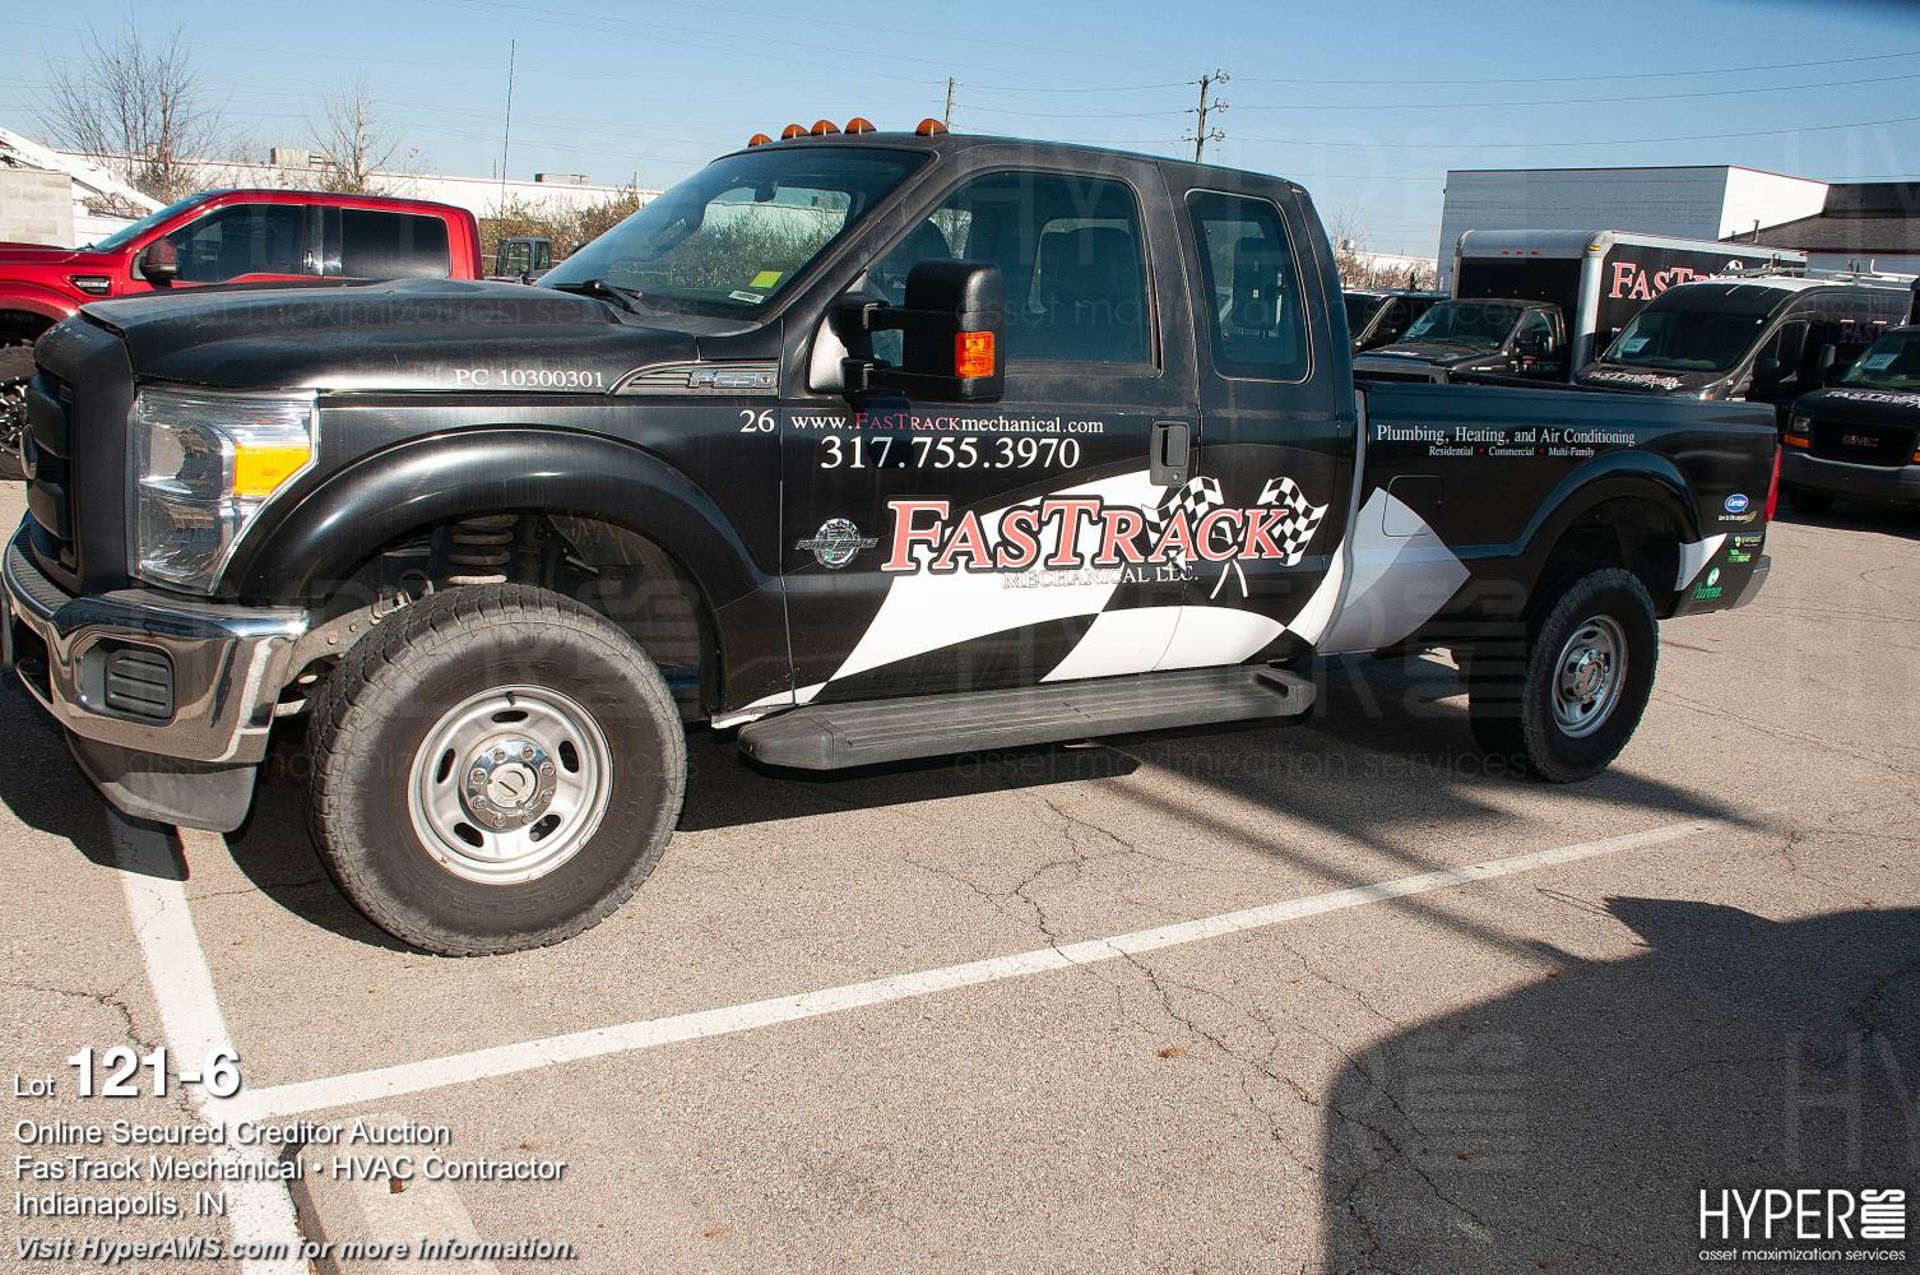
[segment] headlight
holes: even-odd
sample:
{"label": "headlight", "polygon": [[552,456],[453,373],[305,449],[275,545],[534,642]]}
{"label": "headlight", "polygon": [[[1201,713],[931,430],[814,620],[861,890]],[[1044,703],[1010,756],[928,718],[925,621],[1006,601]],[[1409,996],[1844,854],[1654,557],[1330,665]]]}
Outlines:
{"label": "headlight", "polygon": [[1794,414],[1789,417],[1788,428],[1788,433],[1796,435],[1810,435],[1812,422],[1810,417],[1800,414]]}
{"label": "headlight", "polygon": [[149,389],[137,397],[133,413],[129,533],[132,573],[152,583],[210,593],[236,544],[270,498],[313,463],[315,394],[252,395]]}

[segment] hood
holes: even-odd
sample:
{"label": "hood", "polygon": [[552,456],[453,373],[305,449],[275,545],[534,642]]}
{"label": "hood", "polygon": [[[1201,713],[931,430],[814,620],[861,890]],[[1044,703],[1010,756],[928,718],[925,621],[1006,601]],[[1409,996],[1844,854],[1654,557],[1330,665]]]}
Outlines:
{"label": "hood", "polygon": [[136,378],[232,389],[398,390],[505,389],[517,392],[577,392],[610,389],[622,375],[646,363],[697,358],[696,333],[733,327],[692,316],[671,316],[672,328],[628,321],[606,301],[524,285],[442,280],[406,281],[326,287],[201,289],[89,304],[82,313],[125,339]]}
{"label": "hood", "polygon": [[1920,392],[1875,389],[1867,386],[1848,386],[1842,385],[1814,391],[1799,398],[1792,406],[1793,413],[1831,422],[1872,425],[1896,425],[1910,428],[1920,423]]}
{"label": "hood", "polygon": [[1398,342],[1366,351],[1356,359],[1357,364],[1378,359],[1386,367],[1409,363],[1418,363],[1451,368],[1462,368],[1468,365],[1483,364],[1494,366],[1504,362],[1507,356],[1499,349],[1474,348],[1437,342]]}
{"label": "hood", "polygon": [[102,254],[86,249],[5,241],[0,243],[0,266],[13,265],[51,266],[70,265],[81,266],[102,265],[117,259],[111,254]]}
{"label": "hood", "polygon": [[1657,394],[1696,395],[1727,377],[1728,371],[1689,371],[1595,362],[1580,369],[1575,378],[1576,383],[1611,390]]}

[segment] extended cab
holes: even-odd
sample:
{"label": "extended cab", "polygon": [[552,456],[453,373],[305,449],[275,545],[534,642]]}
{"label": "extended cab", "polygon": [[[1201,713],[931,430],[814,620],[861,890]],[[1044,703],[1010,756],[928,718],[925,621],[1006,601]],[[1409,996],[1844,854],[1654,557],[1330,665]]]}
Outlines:
{"label": "extended cab", "polygon": [[224,830],[243,821],[270,733],[306,719],[312,829],[322,860],[358,907],[393,934],[437,953],[489,953],[559,941],[607,915],[650,873],[679,817],[688,720],[736,731],[739,751],[764,764],[823,770],[1127,731],[1301,714],[1315,699],[1302,665],[1317,655],[1449,647],[1464,664],[1478,738],[1549,780],[1577,780],[1607,766],[1635,729],[1652,689],[1660,619],[1739,606],[1760,588],[1777,453],[1770,415],[1749,406],[1504,388],[1404,385],[1355,391],[1334,258],[1306,191],[1281,178],[1095,149],[948,134],[931,120],[913,134],[828,129],[720,157],[553,270],[539,286],[439,281],[99,303],[41,338],[31,396],[29,515],[4,555],[7,656],[108,800],[135,815]]}
{"label": "extended cab", "polygon": [[32,371],[31,345],[40,334],[90,301],[156,292],[180,292],[201,285],[326,279],[477,278],[480,262],[479,235],[472,213],[449,205],[392,197],[274,189],[225,189],[194,194],[128,225],[97,243],[78,248],[0,242],[0,453],[13,455],[20,421],[18,379]]}

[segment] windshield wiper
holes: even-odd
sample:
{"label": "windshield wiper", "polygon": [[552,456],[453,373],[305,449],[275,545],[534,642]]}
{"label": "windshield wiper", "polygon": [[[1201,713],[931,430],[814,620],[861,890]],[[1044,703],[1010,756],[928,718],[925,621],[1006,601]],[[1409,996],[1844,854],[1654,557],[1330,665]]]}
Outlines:
{"label": "windshield wiper", "polygon": [[583,281],[546,284],[552,289],[592,297],[610,302],[629,313],[638,314],[640,310],[632,303],[641,295],[635,291],[631,293],[608,283],[603,278],[595,277]]}

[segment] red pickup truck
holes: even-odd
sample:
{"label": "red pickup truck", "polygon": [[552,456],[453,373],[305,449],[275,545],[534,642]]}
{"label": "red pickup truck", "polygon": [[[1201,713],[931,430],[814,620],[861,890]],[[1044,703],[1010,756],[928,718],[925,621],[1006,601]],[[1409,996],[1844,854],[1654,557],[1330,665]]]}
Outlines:
{"label": "red pickup truck", "polygon": [[89,301],[212,284],[416,277],[471,279],[480,278],[482,261],[477,225],[471,212],[451,205],[391,197],[273,189],[232,189],[203,192],[170,205],[82,249],[0,242],[0,450],[10,457],[18,428],[11,380],[32,374],[32,346],[39,335]]}

